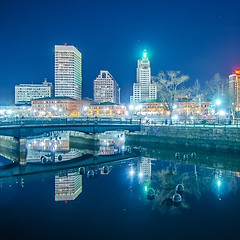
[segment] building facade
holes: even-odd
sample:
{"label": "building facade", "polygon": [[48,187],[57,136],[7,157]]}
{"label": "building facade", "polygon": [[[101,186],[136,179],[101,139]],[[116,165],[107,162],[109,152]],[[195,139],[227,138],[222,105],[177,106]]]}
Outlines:
{"label": "building facade", "polygon": [[111,74],[107,71],[105,71],[101,70],[99,75],[98,76],[94,81],[94,101],[99,103],[106,102],[111,102],[116,104],[120,104],[120,88],[118,84]]}
{"label": "building facade", "polygon": [[24,84],[16,85],[15,88],[15,103],[16,105],[27,104],[31,105],[31,100],[34,99],[49,97],[51,97],[53,92],[53,87],[52,83],[48,82],[47,83],[47,79],[44,79],[44,82],[41,84]]}
{"label": "building facade", "polygon": [[121,105],[110,103],[104,102],[106,103],[95,104],[91,104],[88,108],[86,115],[91,116],[124,116],[126,113],[126,106],[122,105]]}
{"label": "building facade", "polygon": [[78,50],[78,49],[73,46],[69,46],[65,44],[66,45],[56,45],[55,48],[55,97],[69,97],[77,100],[81,100],[82,96],[82,54]]}
{"label": "building facade", "polygon": [[82,102],[81,100],[77,100],[67,97],[51,97],[53,98],[48,98],[36,99],[32,100],[31,105],[32,103],[32,109],[33,115],[38,116],[77,116],[81,115],[82,107]]}
{"label": "building facade", "polygon": [[151,71],[150,62],[147,55],[147,51],[145,50],[144,50],[142,59],[138,59],[138,65],[136,73],[137,76],[136,83],[133,84],[133,96],[130,97],[130,101],[131,103],[135,103],[147,101],[157,99],[157,88],[156,84],[152,83],[151,76]]}
{"label": "building facade", "polygon": [[229,92],[232,103],[235,109],[235,111],[240,111],[240,69],[237,69],[233,75],[232,73],[229,77]]}

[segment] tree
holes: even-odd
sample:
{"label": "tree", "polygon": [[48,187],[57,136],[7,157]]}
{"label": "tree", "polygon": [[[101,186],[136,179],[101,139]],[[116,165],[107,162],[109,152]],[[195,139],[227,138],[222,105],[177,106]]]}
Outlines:
{"label": "tree", "polygon": [[200,83],[198,79],[197,78],[193,86],[190,90],[190,95],[191,93],[192,100],[194,103],[194,115],[196,115],[196,109],[198,105],[200,110],[201,108],[201,102],[202,94],[201,87]]}
{"label": "tree", "polygon": [[[230,121],[230,116],[232,112],[233,119],[235,114],[233,109],[232,106],[232,96],[230,96],[229,89],[228,79],[224,77],[223,77],[218,73],[216,73],[213,77],[213,78],[208,81],[206,81],[205,86],[205,91],[204,89],[205,96],[208,101],[212,102],[212,106],[216,108],[216,109],[222,108],[222,109],[226,110],[227,115]],[[221,106],[216,102],[219,101],[221,105]],[[217,109],[217,111],[218,116],[219,118],[219,113]]]}
{"label": "tree", "polygon": [[169,110],[170,114],[169,116],[170,122],[171,125],[172,123],[172,116],[174,101],[176,96],[182,95],[185,91],[186,90],[180,89],[179,90],[179,85],[183,84],[185,82],[189,79],[189,76],[185,75],[181,75],[181,71],[167,71],[166,75],[162,70],[157,76],[153,77],[153,81],[157,84],[157,88],[158,92],[159,100],[163,102],[164,104],[165,110]]}
{"label": "tree", "polygon": [[216,73],[213,77],[213,78],[208,81],[206,81],[205,86],[205,95],[206,99],[210,100],[211,101],[212,99],[216,99],[227,94],[228,92],[228,82],[227,78],[222,77],[219,73]]}

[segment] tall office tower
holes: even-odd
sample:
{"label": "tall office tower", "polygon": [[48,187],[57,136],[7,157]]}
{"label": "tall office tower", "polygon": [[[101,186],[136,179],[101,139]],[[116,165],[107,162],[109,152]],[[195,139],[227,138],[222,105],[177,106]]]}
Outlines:
{"label": "tall office tower", "polygon": [[145,101],[157,99],[157,89],[156,84],[152,83],[151,78],[151,73],[150,62],[147,56],[147,52],[148,51],[144,50],[142,59],[138,59],[137,75],[137,79],[136,83],[133,84],[133,96],[130,97],[130,102],[132,103],[143,102]]}
{"label": "tall office tower", "polygon": [[53,87],[51,82],[47,82],[47,79],[45,78],[43,83],[41,84],[24,84],[16,85],[15,88],[15,103],[16,105],[21,104],[31,104],[31,100],[36,99],[48,97],[52,97]]}
{"label": "tall office tower", "polygon": [[82,96],[82,54],[74,46],[70,46],[66,45],[55,45],[55,97],[63,97],[63,96],[72,98],[77,100],[81,100]]}
{"label": "tall office tower", "polygon": [[68,170],[66,171],[62,171],[58,172],[55,176],[55,201],[61,201],[74,200],[82,191],[82,176],[78,171],[74,170]]}
{"label": "tall office tower", "polygon": [[102,102],[110,102],[118,104],[120,104],[120,89],[118,84],[111,74],[107,71],[105,71],[101,70],[99,75],[98,76],[94,81],[94,101],[101,103]]}
{"label": "tall office tower", "polygon": [[236,69],[234,73],[229,76],[229,91],[230,97],[232,101],[232,104],[235,105],[235,109],[236,111],[240,111],[240,69]]}

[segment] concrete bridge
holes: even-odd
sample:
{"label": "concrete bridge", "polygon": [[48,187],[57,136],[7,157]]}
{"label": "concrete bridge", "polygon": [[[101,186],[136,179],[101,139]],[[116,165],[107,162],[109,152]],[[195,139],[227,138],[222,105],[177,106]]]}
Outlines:
{"label": "concrete bridge", "polygon": [[9,119],[5,121],[0,122],[0,135],[5,136],[10,136],[14,137],[18,139],[34,136],[53,131],[77,131],[87,133],[99,133],[107,131],[120,130],[136,131],[140,131],[141,119],[133,119],[105,117],[101,118],[93,117],[77,117],[67,118],[57,117],[59,118],[51,117],[53,118],[47,117],[49,118],[31,118],[13,119]]}

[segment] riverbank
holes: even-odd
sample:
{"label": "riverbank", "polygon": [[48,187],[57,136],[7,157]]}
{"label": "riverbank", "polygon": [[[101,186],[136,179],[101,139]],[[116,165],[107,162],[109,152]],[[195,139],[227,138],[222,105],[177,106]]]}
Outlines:
{"label": "riverbank", "polygon": [[194,149],[198,148],[212,151],[235,152],[240,152],[240,128],[236,127],[220,126],[177,126],[174,125],[170,126],[142,126],[141,131],[137,132],[131,132],[127,133],[126,138],[127,144],[132,145],[148,147],[149,146],[173,147],[186,147]]}

